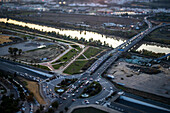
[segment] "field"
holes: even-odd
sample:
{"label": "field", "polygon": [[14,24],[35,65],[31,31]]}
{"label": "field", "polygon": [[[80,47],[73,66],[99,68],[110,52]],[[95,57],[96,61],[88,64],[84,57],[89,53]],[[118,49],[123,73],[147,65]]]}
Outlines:
{"label": "field", "polygon": [[170,37],[169,39],[170,35],[170,32],[169,31],[170,27],[168,26],[164,27],[159,29],[157,29],[145,37],[144,39],[148,41],[152,41],[165,44],[169,45],[170,43]]}
{"label": "field", "polygon": [[[60,53],[64,51],[64,49],[60,48],[62,47],[57,44],[53,44],[52,42],[52,45],[47,45],[47,47],[39,48],[35,48],[34,50],[34,48],[28,51],[24,52],[24,54],[22,54],[19,56],[17,56],[17,59],[20,60],[32,63],[34,62],[37,63],[50,61],[57,57]],[[37,41],[33,43],[33,40],[32,43],[27,43],[24,45],[28,48],[34,46],[35,46],[35,47],[40,45],[41,44],[36,44],[36,42],[39,43],[43,43],[43,40],[42,42],[38,41],[40,42]],[[46,44],[50,44],[51,43],[46,41]]]}
{"label": "field", "polygon": [[84,59],[86,58],[82,55],[81,55],[77,58],[80,59]]}
{"label": "field", "polygon": [[34,67],[35,67],[49,71],[51,70],[46,66],[40,65],[34,65]]}
{"label": "field", "polygon": [[71,50],[66,54],[63,56],[58,60],[52,63],[53,64],[59,62],[65,61],[66,62],[75,55],[76,55],[77,51],[74,49]]}
{"label": "field", "polygon": [[96,48],[90,47],[84,52],[84,55],[88,58],[90,58],[94,56],[100,52],[101,52],[101,50]]}
{"label": "field", "polygon": [[74,61],[65,71],[64,69],[64,73],[71,74],[81,73],[80,72],[80,71],[85,65],[88,61]]}
{"label": "field", "polygon": [[[104,23],[109,21],[110,22],[118,24],[127,25],[131,24],[132,23],[136,23],[140,20],[128,18],[113,17],[99,16],[86,15],[74,14],[61,14],[53,13],[49,12],[51,13],[47,13],[43,12],[41,18],[40,16],[36,16],[36,15],[32,17],[33,16],[29,17],[25,16],[26,17],[22,17],[19,19],[28,20],[34,22],[40,23],[53,25],[57,25],[58,27],[62,27],[61,23],[69,23],[74,24],[84,22],[89,25],[95,27],[93,26],[97,27],[101,26]],[[18,16],[17,18],[19,18]]]}
{"label": "field", "polygon": [[3,44],[4,42],[8,43],[6,42],[11,42],[13,41],[9,39],[9,36],[1,35],[0,36],[0,44]]}
{"label": "field", "polygon": [[58,69],[64,64],[62,63],[58,64],[52,65],[54,69]]}
{"label": "field", "polygon": [[41,96],[39,92],[39,86],[37,82],[30,81],[23,78],[19,78],[22,80],[20,81],[25,81],[27,85],[25,86],[27,87],[29,91],[33,93],[37,101],[41,104],[45,104],[46,103]]}

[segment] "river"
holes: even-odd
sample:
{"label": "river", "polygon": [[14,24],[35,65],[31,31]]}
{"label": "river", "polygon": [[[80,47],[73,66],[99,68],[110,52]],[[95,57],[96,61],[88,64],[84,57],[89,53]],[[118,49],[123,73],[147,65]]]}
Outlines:
{"label": "river", "polygon": [[[124,42],[126,41],[120,38],[121,37],[109,36],[103,35],[95,32],[85,31],[81,31],[81,32],[78,30],[66,29],[62,29],[51,27],[35,24],[29,23],[24,22],[11,19],[7,20],[6,18],[0,18],[0,22],[5,22],[3,23],[9,22],[7,23],[23,26],[27,26],[27,27],[43,31],[51,32],[53,31],[62,35],[71,36],[71,38],[73,38],[77,37],[79,39],[82,37],[86,39],[88,41],[90,39],[97,40],[95,41],[100,40],[103,44],[105,43],[109,45],[109,46],[114,48],[123,43]],[[138,50],[146,49],[146,50],[158,53],[166,53],[166,54],[170,53],[170,48],[166,47],[157,46],[157,45],[142,44],[137,50],[140,51]]]}

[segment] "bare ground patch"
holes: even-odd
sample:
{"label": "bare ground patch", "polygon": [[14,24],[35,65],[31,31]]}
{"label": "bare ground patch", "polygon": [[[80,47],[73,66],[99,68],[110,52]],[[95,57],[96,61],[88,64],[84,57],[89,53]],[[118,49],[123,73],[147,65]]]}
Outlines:
{"label": "bare ground patch", "polygon": [[21,81],[25,81],[27,83],[26,87],[27,87],[29,91],[33,93],[36,99],[39,103],[40,104],[46,104],[46,103],[41,96],[39,92],[39,86],[37,82],[27,80],[23,78],[19,77]]}
{"label": "bare ground patch", "polygon": [[[170,98],[170,72],[168,68],[164,68],[162,67],[158,70],[161,70],[161,73],[155,74],[138,73],[138,72],[133,70],[133,69],[128,68],[127,65],[133,65],[135,64],[131,64],[124,62],[117,62],[117,64],[116,64],[110,68],[107,72],[109,74],[111,74],[115,76],[115,79],[113,81],[117,83],[121,83],[125,84],[125,86],[130,88],[146,92],[151,93],[165,97],[166,97]],[[116,65],[118,66],[115,66]]]}

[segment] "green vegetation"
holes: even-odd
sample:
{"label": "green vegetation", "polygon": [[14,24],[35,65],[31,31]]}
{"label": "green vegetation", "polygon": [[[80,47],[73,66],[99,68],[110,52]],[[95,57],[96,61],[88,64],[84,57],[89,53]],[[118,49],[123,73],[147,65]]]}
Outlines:
{"label": "green vegetation", "polygon": [[169,36],[170,38],[170,31],[169,33],[170,26],[168,26],[158,29],[154,30],[153,32],[147,35],[144,39],[144,40],[148,41],[161,43],[164,44],[170,45],[170,41]]}
{"label": "green vegetation", "polygon": [[89,47],[84,53],[84,55],[88,58],[90,58],[94,56],[100,52],[101,52],[101,50],[93,47]]}
{"label": "green vegetation", "polygon": [[92,107],[87,107],[85,108],[80,108],[73,110],[73,112],[71,113],[109,113]]}
{"label": "green vegetation", "polygon": [[77,81],[77,79],[65,79],[61,81],[62,82],[57,85],[63,87],[70,86],[68,85],[75,83],[73,82]]}
{"label": "green vegetation", "polygon": [[[102,89],[102,87],[98,82],[94,81],[88,86],[88,87],[83,90],[82,94],[88,94],[90,98],[90,96],[93,96],[99,93]],[[82,96],[79,97],[84,98]]]}
{"label": "green vegetation", "polygon": [[88,60],[88,64],[87,62],[82,69],[84,71],[88,69],[96,60],[97,59],[90,59],[92,60]]}
{"label": "green vegetation", "polygon": [[68,68],[64,70],[64,73],[71,74],[75,74],[80,73],[80,71],[85,65],[88,61],[74,61]]}
{"label": "green vegetation", "polygon": [[16,56],[17,55],[17,51],[19,56],[22,52],[22,49],[15,48],[9,47],[8,50],[8,52],[12,55]]}
{"label": "green vegetation", "polygon": [[15,100],[14,101],[13,96],[3,96],[1,100],[2,100],[1,104],[0,105],[0,111],[3,113],[13,113],[19,111],[19,106],[18,108],[19,100]]}
{"label": "green vegetation", "polygon": [[54,108],[58,108],[58,104],[59,106],[58,101],[56,101],[52,103],[52,107]]}
{"label": "green vegetation", "polygon": [[46,66],[40,65],[30,65],[41,69],[43,69],[49,71],[51,70]]}
{"label": "green vegetation", "polygon": [[80,51],[82,49],[77,45],[72,45],[70,46]]}
{"label": "green vegetation", "polygon": [[58,60],[52,63],[53,64],[59,62],[65,61],[66,62],[70,59],[75,55],[77,54],[77,51],[74,49],[71,50],[63,56]]}
{"label": "green vegetation", "polygon": [[84,59],[86,58],[82,55],[81,55],[76,59]]}
{"label": "green vegetation", "polygon": [[58,69],[65,63],[62,63],[58,64],[52,65],[54,69]]}
{"label": "green vegetation", "polygon": [[164,53],[157,53],[143,49],[144,50],[139,51],[139,53],[145,55],[158,58],[164,56],[166,54]]}
{"label": "green vegetation", "polygon": [[[67,86],[70,86],[68,85],[75,83],[73,82],[77,81],[77,79],[66,79],[62,80],[59,84],[56,84],[60,87],[56,87],[54,88],[55,92],[59,94],[60,95],[64,93],[68,88]],[[58,92],[57,90],[59,89],[63,89],[65,91],[62,92]]]}

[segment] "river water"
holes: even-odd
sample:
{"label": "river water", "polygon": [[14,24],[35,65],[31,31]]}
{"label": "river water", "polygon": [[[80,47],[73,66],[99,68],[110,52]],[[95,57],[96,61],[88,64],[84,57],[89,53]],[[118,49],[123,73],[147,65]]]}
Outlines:
{"label": "river water", "polygon": [[[0,22],[6,22],[4,23],[8,22],[8,23],[22,26],[26,26],[30,28],[37,29],[43,31],[51,32],[53,31],[62,35],[71,36],[71,38],[73,38],[77,37],[79,39],[82,37],[86,39],[88,41],[90,39],[97,40],[95,41],[100,40],[103,44],[105,43],[109,45],[109,46],[114,48],[123,43],[124,42],[126,41],[120,38],[121,37],[109,36],[103,35],[95,32],[85,31],[81,31],[81,32],[78,30],[64,29],[60,29],[52,27],[45,26],[36,24],[28,23],[20,21],[18,21],[11,19],[7,20],[6,18],[0,18]],[[145,49],[153,52],[160,53],[170,53],[170,48],[166,47],[162,47],[155,45],[143,44],[136,50],[140,50]]]}

